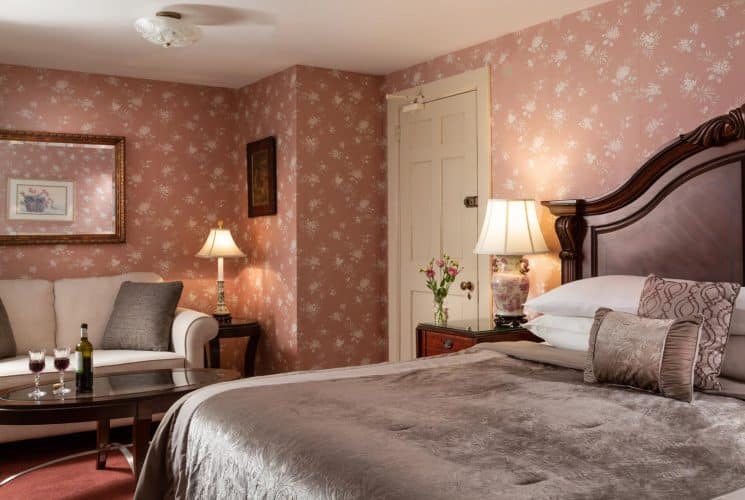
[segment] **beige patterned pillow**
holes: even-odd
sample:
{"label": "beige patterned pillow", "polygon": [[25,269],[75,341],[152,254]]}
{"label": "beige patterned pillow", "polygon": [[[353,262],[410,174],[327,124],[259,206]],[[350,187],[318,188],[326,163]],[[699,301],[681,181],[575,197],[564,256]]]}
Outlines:
{"label": "beige patterned pillow", "polygon": [[651,275],[646,280],[639,303],[638,314],[643,317],[663,319],[670,319],[699,314],[703,319],[698,358],[695,369],[695,386],[702,389],[715,390],[721,389],[718,377],[721,371],[723,355],[727,340],[735,302],[740,289],[740,284],[730,283],[670,281]]}
{"label": "beige patterned pillow", "polygon": [[701,318],[692,316],[678,319],[656,319],[644,318],[628,313],[616,312],[606,308],[599,308],[590,335],[584,378],[586,383],[605,383],[627,386],[661,394],[667,397],[689,402],[693,399],[693,373],[701,328]]}

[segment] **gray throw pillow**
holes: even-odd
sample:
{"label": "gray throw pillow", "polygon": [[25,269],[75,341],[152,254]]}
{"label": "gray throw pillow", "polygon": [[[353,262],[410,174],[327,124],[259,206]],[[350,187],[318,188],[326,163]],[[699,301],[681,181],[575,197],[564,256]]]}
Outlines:
{"label": "gray throw pillow", "polygon": [[0,300],[0,359],[10,357],[16,356],[16,346],[10,322],[5,308],[1,299]]}
{"label": "gray throw pillow", "polygon": [[114,307],[104,332],[103,349],[125,349],[155,351],[169,351],[170,333],[176,310],[183,288],[182,282],[151,283],[136,283],[127,281],[122,283],[114,304]]}
{"label": "gray throw pillow", "polygon": [[701,328],[702,318],[698,316],[691,316],[674,319],[659,319],[645,318],[600,307],[596,312],[594,324],[591,330],[584,376],[585,383],[603,383],[627,386],[657,393],[670,398],[690,402],[693,398],[694,369]]}

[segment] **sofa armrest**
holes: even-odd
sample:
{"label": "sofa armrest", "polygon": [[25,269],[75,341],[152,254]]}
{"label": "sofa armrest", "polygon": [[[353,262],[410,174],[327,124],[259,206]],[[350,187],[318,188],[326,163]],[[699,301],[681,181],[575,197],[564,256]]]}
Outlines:
{"label": "sofa armrest", "polygon": [[218,335],[218,323],[212,316],[196,311],[184,308],[177,308],[172,327],[172,344],[175,352],[185,357],[185,368],[204,368],[204,348],[206,343]]}

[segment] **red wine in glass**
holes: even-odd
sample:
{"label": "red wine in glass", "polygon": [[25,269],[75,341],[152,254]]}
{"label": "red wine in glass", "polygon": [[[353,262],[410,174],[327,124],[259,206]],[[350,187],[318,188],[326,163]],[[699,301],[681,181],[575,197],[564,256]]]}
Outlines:
{"label": "red wine in glass", "polygon": [[54,367],[59,373],[59,383],[54,385],[55,388],[52,394],[63,396],[71,392],[71,389],[65,388],[64,373],[70,364],[70,348],[65,346],[66,347],[58,347],[54,348]]}
{"label": "red wine in glass", "polygon": [[41,360],[29,360],[29,370],[34,373],[39,373],[43,371],[45,367],[45,360],[43,359]]}
{"label": "red wine in glass", "polygon": [[39,351],[29,351],[29,369],[34,375],[34,390],[28,394],[29,397],[37,400],[46,395],[46,392],[40,390],[39,385],[41,372],[45,369],[45,353],[44,349]]}

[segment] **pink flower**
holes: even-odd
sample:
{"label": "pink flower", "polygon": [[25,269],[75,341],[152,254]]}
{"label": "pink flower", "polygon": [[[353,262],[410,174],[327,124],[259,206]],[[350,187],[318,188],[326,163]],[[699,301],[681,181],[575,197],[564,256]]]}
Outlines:
{"label": "pink flower", "polygon": [[459,271],[454,267],[449,267],[447,270],[447,272],[450,276],[455,277],[456,277]]}
{"label": "pink flower", "polygon": [[434,278],[435,273],[433,269],[430,268],[425,271],[426,276],[430,279]]}
{"label": "pink flower", "polygon": [[437,266],[440,268],[444,267],[445,263],[445,261],[441,258],[436,261]]}

